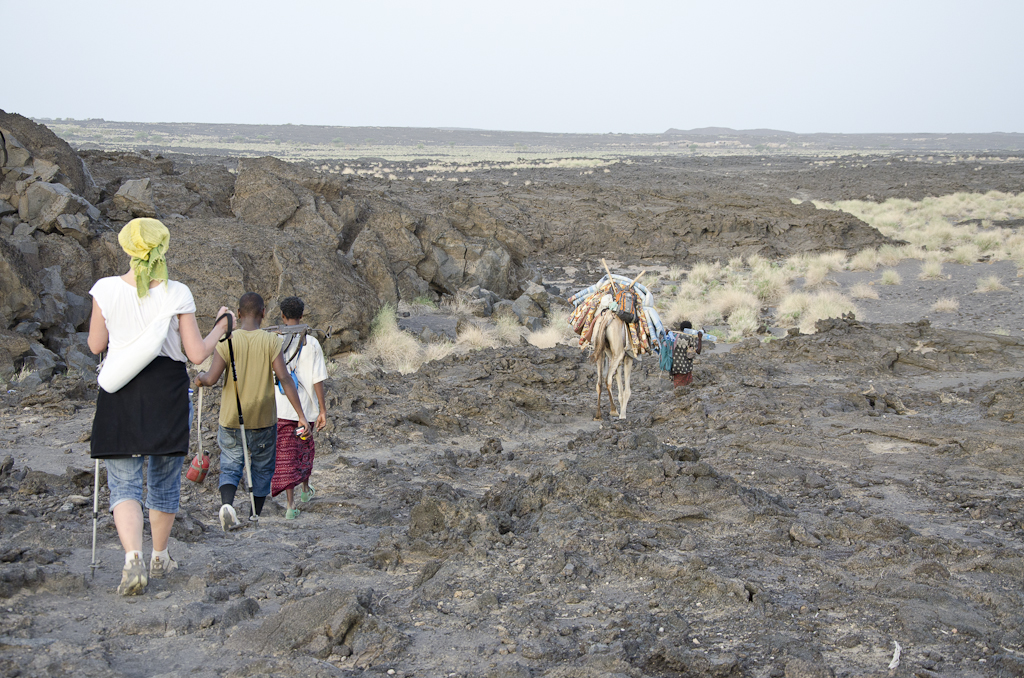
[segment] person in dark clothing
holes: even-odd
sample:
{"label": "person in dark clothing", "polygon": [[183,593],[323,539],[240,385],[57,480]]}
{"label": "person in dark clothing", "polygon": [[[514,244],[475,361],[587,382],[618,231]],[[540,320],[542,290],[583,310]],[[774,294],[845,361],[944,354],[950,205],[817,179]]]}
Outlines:
{"label": "person in dark clothing", "polygon": [[674,333],[675,337],[670,371],[673,381],[673,387],[679,387],[689,385],[692,381],[693,358],[701,353],[703,332],[699,331],[695,336],[682,331],[693,327],[690,321],[680,321],[679,326],[679,331]]}

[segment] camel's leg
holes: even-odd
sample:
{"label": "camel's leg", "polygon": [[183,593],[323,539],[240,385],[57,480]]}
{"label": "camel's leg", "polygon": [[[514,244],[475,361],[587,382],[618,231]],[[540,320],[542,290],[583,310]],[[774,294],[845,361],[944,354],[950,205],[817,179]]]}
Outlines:
{"label": "camel's leg", "polygon": [[601,407],[602,381],[602,368],[605,361],[603,357],[597,361],[597,407],[594,418],[597,421],[602,420]]}
{"label": "camel's leg", "polygon": [[605,384],[610,405],[610,417],[618,416],[618,412],[616,408],[611,389],[613,371],[609,368],[606,375],[606,380]]}
{"label": "camel's leg", "polygon": [[606,355],[604,365],[605,372],[604,375],[604,385],[608,398],[610,410],[610,417],[614,417],[617,416],[617,412],[611,389],[612,376],[611,359]]}
{"label": "camel's leg", "polygon": [[626,418],[626,408],[631,395],[631,390],[630,383],[633,364],[633,359],[625,356],[621,368],[624,373],[625,388],[623,392],[622,381],[619,381],[619,387],[621,418]]}
{"label": "camel's leg", "polygon": [[611,386],[613,374],[617,381],[619,398],[619,411],[613,412],[611,416],[618,416],[625,419],[625,402],[623,399],[623,386],[621,374],[621,367],[624,357],[624,353],[620,354],[617,353],[612,359],[609,368],[607,379],[610,400],[611,398]]}

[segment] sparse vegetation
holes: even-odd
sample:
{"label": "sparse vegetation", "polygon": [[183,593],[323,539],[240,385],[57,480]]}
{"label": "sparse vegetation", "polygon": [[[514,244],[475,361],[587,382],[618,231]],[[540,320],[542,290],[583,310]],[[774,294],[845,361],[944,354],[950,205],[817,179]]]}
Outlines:
{"label": "sparse vegetation", "polygon": [[942,262],[938,260],[926,260],[922,265],[918,278],[922,280],[937,280],[943,278],[942,269]]}
{"label": "sparse vegetation", "polygon": [[458,334],[457,346],[466,347],[472,350],[479,349],[496,347],[499,343],[494,332],[474,324],[467,324]]}
{"label": "sparse vegetation", "polygon": [[938,299],[931,307],[932,311],[940,313],[944,313],[955,312],[959,310],[959,302],[956,298],[948,297],[944,297]]}
{"label": "sparse vegetation", "polygon": [[523,329],[515,315],[510,313],[504,313],[498,315],[495,319],[495,334],[497,338],[502,344],[509,345],[514,345],[518,344],[523,335]]}
{"label": "sparse vegetation", "polygon": [[882,272],[882,275],[879,281],[881,285],[898,285],[902,283],[902,278],[898,271],[894,269],[887,269]]}
{"label": "sparse vegetation", "polygon": [[834,290],[825,290],[812,294],[801,292],[790,294],[781,301],[778,308],[780,324],[791,326],[798,326],[801,332],[807,334],[814,333],[817,320],[828,318],[839,317],[844,313],[857,313],[857,308],[849,298]]}
{"label": "sparse vegetation", "polygon": [[1003,291],[1007,290],[1007,287],[1003,285],[998,276],[994,275],[977,279],[977,287],[975,291],[978,293],[983,293]]}
{"label": "sparse vegetation", "polygon": [[399,328],[395,315],[395,307],[390,304],[384,304],[378,311],[371,324],[371,330],[366,352],[367,357],[380,362],[384,369],[398,371],[405,374],[416,370],[421,362],[420,357],[420,343],[415,337]]}
{"label": "sparse vegetation", "polygon": [[873,248],[867,248],[860,251],[849,260],[847,267],[850,270],[857,271],[861,270],[866,271],[873,271],[879,266],[879,254],[877,249]]}
{"label": "sparse vegetation", "polygon": [[850,295],[855,299],[879,299],[879,294],[875,288],[868,284],[864,283],[860,283],[851,287],[849,291]]}
{"label": "sparse vegetation", "polygon": [[[918,202],[904,199],[892,199],[879,203],[868,201],[842,201],[834,203],[815,202],[818,207],[843,210],[857,216],[887,236],[907,241],[914,249],[941,253],[944,261],[964,264],[976,262],[980,256],[990,256],[994,259],[1010,259],[1021,261],[1019,236],[1012,229],[999,227],[998,222],[1024,218],[1024,193],[1015,194],[991,191],[984,193],[956,193],[940,197],[930,197]],[[897,256],[904,258],[920,258],[891,245],[884,245],[879,251],[883,265],[892,266],[898,263]]]}

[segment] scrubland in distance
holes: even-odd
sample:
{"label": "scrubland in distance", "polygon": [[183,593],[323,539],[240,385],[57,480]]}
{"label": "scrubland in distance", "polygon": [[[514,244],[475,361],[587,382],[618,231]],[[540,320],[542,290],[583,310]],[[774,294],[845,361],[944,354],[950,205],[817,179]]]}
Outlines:
{"label": "scrubland in distance", "polygon": [[[990,191],[986,193],[958,193],[916,201],[904,199],[892,199],[879,203],[855,200],[830,203],[816,201],[815,205],[821,208],[842,210],[857,216],[889,237],[906,241],[916,250],[939,253],[943,262],[972,263],[985,256],[993,260],[1009,259],[1016,262],[1019,271],[1024,270],[1024,238],[1013,229],[1000,227],[996,222],[1024,218],[1024,193],[1015,194]],[[884,245],[877,252],[883,266],[894,266],[902,259],[922,257],[909,248]],[[849,267],[853,270],[863,270],[852,263],[864,264],[870,255],[859,253]]]}

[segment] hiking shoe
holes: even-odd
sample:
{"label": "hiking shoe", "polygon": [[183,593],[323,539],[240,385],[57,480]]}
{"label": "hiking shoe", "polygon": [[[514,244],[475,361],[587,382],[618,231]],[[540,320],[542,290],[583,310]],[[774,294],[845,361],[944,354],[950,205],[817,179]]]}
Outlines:
{"label": "hiking shoe", "polygon": [[300,490],[299,496],[300,502],[309,502],[313,498],[315,494],[315,490],[312,485],[308,485],[310,491],[306,492]]}
{"label": "hiking shoe", "polygon": [[153,557],[150,564],[149,577],[152,579],[160,579],[178,568],[178,563],[169,556],[165,559],[158,557]]}
{"label": "hiking shoe", "polygon": [[293,520],[297,518],[300,513],[299,509],[287,509],[285,517],[287,520]]}
{"label": "hiking shoe", "polygon": [[233,507],[229,504],[224,504],[221,508],[219,514],[220,521],[223,531],[227,531],[235,528],[239,526],[237,515]]}
{"label": "hiking shoe", "polygon": [[121,581],[117,589],[118,594],[122,596],[131,596],[140,595],[145,592],[146,587],[148,583],[148,579],[145,566],[141,558],[137,556],[127,564],[123,568]]}

